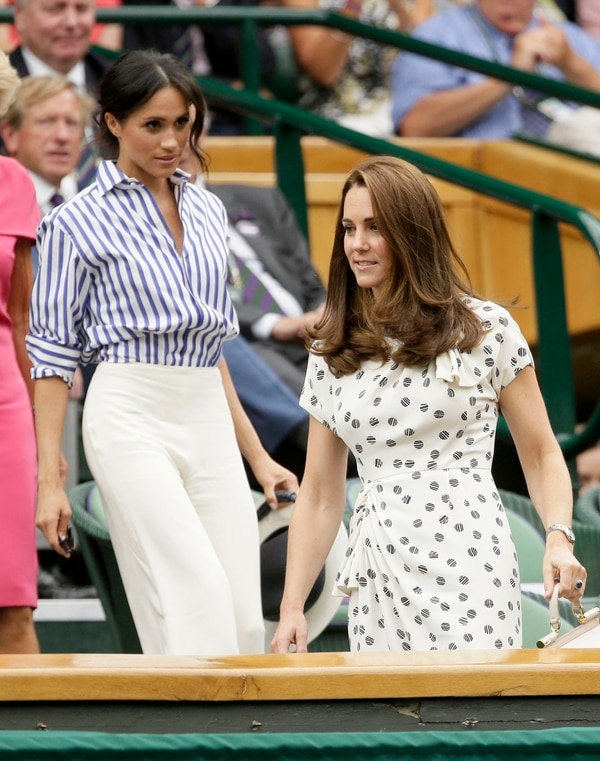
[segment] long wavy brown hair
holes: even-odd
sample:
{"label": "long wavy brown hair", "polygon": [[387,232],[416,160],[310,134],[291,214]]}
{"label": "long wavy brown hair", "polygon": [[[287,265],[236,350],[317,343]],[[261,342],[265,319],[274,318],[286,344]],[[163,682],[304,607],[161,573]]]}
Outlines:
{"label": "long wavy brown hair", "polygon": [[[412,164],[394,157],[376,156],[365,159],[350,172],[344,184],[336,225],[330,268],[327,299],[323,318],[310,333],[310,339],[320,341],[312,350],[325,357],[330,369],[338,376],[353,373],[366,360],[392,360],[412,366],[426,366],[438,355],[455,347],[468,351],[478,344],[485,332],[481,321],[465,302],[464,296],[478,297],[472,288],[468,274],[450,239],[440,198],[427,177]],[[378,290],[377,300],[371,290],[358,287],[345,254],[343,225],[345,197],[352,187],[364,187],[369,192],[376,224],[393,257],[392,277]],[[397,339],[400,343],[391,345],[389,339]]]}

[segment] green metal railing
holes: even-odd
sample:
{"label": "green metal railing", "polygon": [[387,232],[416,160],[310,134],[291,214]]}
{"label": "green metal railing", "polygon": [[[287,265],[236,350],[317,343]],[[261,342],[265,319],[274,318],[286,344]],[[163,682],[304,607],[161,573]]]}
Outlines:
{"label": "green metal railing", "polygon": [[[210,78],[200,78],[207,99],[213,104],[236,111],[257,123],[270,122],[275,140],[275,161],[278,185],[289,200],[303,229],[307,232],[307,210],[301,137],[306,134],[316,134],[371,154],[387,154],[408,160],[430,175],[529,211],[532,225],[532,249],[538,332],[537,371],[553,428],[568,461],[600,438],[600,402],[596,407],[582,431],[575,435],[576,407],[571,350],[564,286],[562,254],[559,223],[566,223],[580,231],[591,247],[590,256],[600,257],[600,222],[586,210],[559,200],[416,151],[342,127],[288,103],[259,96],[260,79],[256,37],[257,26],[316,24],[331,27],[453,64],[576,102],[600,107],[600,95],[566,83],[554,81],[417,40],[403,34],[369,26],[330,11],[297,11],[269,8],[195,8],[184,10],[171,7],[125,6],[117,9],[98,9],[98,20],[110,22],[153,24],[184,23],[239,24],[242,31],[242,70],[245,89],[239,90]],[[12,9],[0,8],[0,22],[12,19]],[[500,421],[499,435],[508,435],[504,421]]]}
{"label": "green metal railing", "polygon": [[[180,24],[195,24],[235,25],[241,28],[241,77],[246,89],[257,92],[260,86],[259,60],[256,38],[257,28],[281,24],[286,26],[317,25],[334,28],[352,35],[370,39],[403,50],[419,54],[478,72],[525,87],[530,87],[557,97],[600,108],[600,94],[567,83],[548,79],[541,76],[509,67],[416,39],[406,34],[373,26],[332,11],[322,10],[297,10],[268,7],[223,7],[178,9],[171,6],[124,6],[113,9],[98,8],[97,13],[98,21],[145,24],[162,24],[170,22]],[[0,22],[2,18],[4,9],[0,9]]]}
{"label": "green metal railing", "polygon": [[[281,24],[285,26],[316,25],[337,29],[352,35],[370,39],[398,49],[419,54],[491,76],[514,84],[532,88],[557,97],[600,108],[600,94],[563,82],[547,79],[538,75],[516,69],[416,39],[406,34],[376,27],[328,10],[298,10],[269,7],[192,7],[184,10],[173,6],[141,5],[96,9],[98,21],[140,25],[189,24],[232,25],[241,27],[241,78],[246,89],[256,93],[260,88],[260,66],[257,43],[257,29]],[[13,11],[11,7],[0,7],[0,23],[13,21]]]}

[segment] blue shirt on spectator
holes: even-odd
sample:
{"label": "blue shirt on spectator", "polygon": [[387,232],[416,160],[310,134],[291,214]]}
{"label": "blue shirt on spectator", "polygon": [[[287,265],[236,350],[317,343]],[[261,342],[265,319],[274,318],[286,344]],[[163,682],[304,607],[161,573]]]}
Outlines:
{"label": "blue shirt on spectator", "polygon": [[[498,30],[481,14],[476,5],[456,7],[433,17],[419,26],[412,35],[416,38],[477,57],[510,66],[514,38]],[[472,85],[484,79],[486,75],[447,64],[443,62],[409,53],[401,53],[394,62],[392,81],[392,116],[395,129],[414,105],[424,97],[436,92]],[[459,132],[456,136],[480,139],[502,139],[524,130],[523,111],[520,103],[514,95],[510,93],[486,113]],[[569,46],[600,71],[600,44],[575,24],[566,22],[557,25],[565,30]],[[552,65],[540,64],[535,73],[557,80],[566,79],[561,71]],[[539,121],[539,136],[543,134],[549,122]],[[534,18],[526,29],[538,26],[540,22]]]}
{"label": "blue shirt on spectator", "polygon": [[37,244],[40,257],[40,269],[34,285],[27,347],[34,366],[31,377],[60,376],[70,384],[78,362],[134,362],[186,366],[214,366],[220,361],[222,342],[238,334],[238,320],[227,289],[227,216],[221,201],[213,194],[191,185],[185,172],[177,170],[171,178],[184,230],[183,254],[177,252],[173,237],[149,189],[137,180],[126,176],[113,162],[101,162],[95,183],[47,215],[38,228]]}

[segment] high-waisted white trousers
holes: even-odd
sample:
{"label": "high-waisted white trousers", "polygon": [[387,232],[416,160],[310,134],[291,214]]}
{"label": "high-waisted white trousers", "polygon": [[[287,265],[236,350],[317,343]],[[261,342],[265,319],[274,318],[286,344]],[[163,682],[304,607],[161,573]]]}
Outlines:
{"label": "high-waisted white trousers", "polygon": [[99,363],[84,402],[83,437],[87,462],[99,489],[122,579],[144,653],[195,655],[251,653],[264,652],[264,625],[261,606],[259,540],[256,510],[243,465],[218,368],[188,368],[135,363]]}

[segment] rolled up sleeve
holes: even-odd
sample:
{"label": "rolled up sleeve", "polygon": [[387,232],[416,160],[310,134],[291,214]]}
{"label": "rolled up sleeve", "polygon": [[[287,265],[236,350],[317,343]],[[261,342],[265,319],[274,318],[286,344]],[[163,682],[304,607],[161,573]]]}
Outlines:
{"label": "rolled up sleeve", "polygon": [[33,364],[32,379],[56,376],[62,377],[70,386],[83,349],[80,333],[85,312],[90,280],[90,275],[69,236],[65,234],[51,214],[43,220],[38,229],[37,245],[40,259],[40,267],[33,287],[30,312],[30,327],[26,342],[28,353]]}

